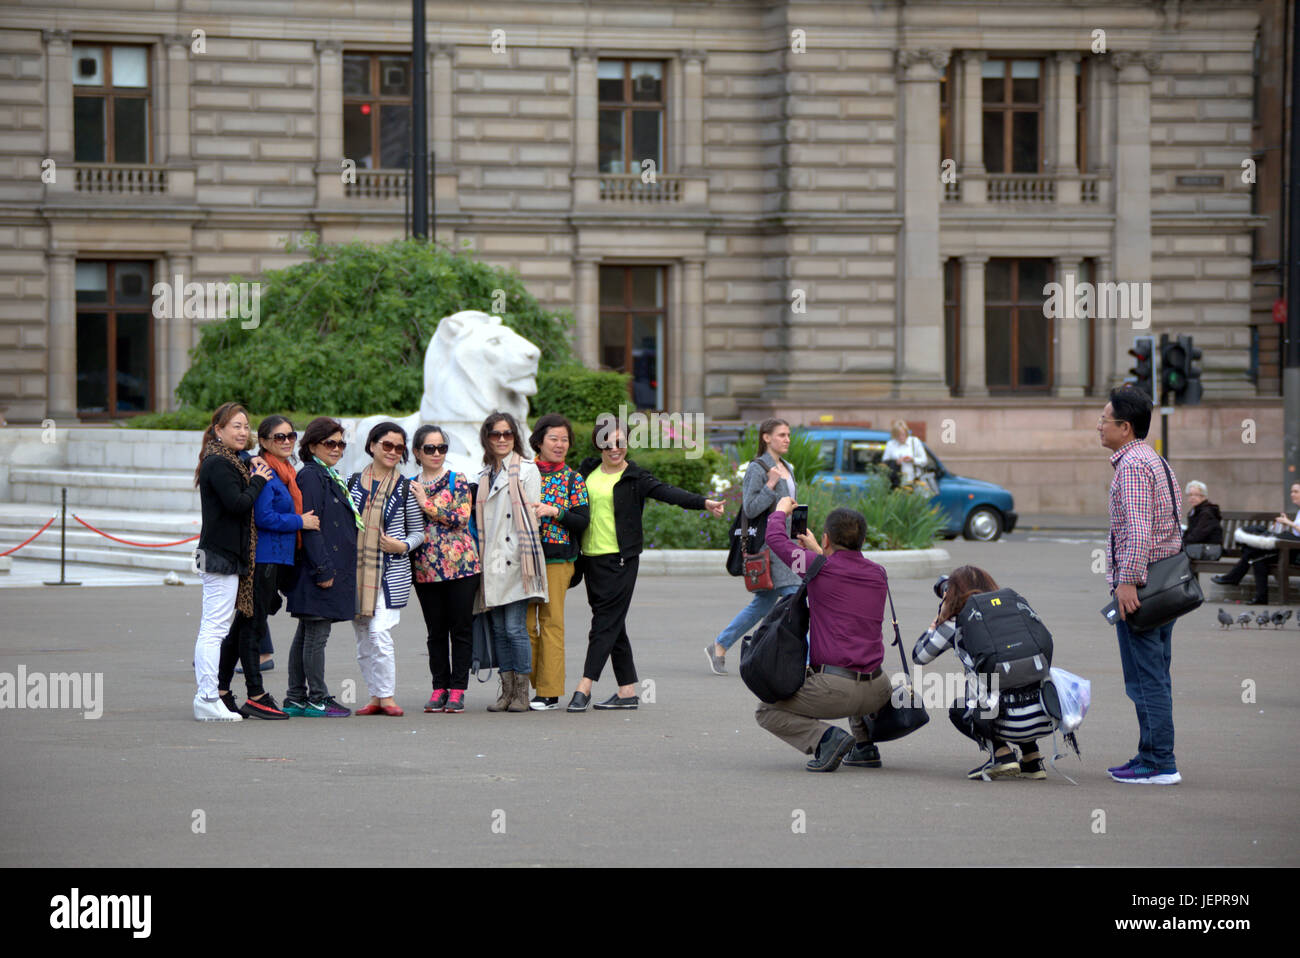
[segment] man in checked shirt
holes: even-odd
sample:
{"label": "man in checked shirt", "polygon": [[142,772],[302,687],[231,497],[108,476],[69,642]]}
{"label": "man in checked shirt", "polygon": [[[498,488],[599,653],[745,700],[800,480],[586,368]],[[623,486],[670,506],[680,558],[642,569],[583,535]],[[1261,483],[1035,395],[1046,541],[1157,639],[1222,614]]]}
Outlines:
{"label": "man in checked shirt", "polygon": [[1124,618],[1138,609],[1137,585],[1145,583],[1149,564],[1177,553],[1182,546],[1177,517],[1181,512],[1177,481],[1161,456],[1144,443],[1151,421],[1152,401],[1144,392],[1129,386],[1114,389],[1097,425],[1101,445],[1112,451],[1110,461],[1114,469],[1109,498],[1110,538],[1108,581],[1120,611],[1116,626],[1126,693],[1135,705],[1139,728],[1138,754],[1125,764],[1107,769],[1114,780],[1124,783],[1171,785],[1182,781],[1175,762],[1170,665],[1173,622],[1145,632],[1130,628]]}

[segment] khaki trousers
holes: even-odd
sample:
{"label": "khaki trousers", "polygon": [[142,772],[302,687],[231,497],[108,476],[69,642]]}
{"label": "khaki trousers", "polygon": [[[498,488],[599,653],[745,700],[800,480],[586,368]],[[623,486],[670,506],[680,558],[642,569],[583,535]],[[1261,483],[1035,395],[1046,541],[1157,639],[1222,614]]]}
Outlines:
{"label": "khaki trousers", "polygon": [[756,719],[759,725],[806,754],[812,754],[830,725],[821,719],[848,717],[854,738],[858,743],[869,743],[871,739],[861,717],[878,711],[890,698],[891,685],[887,675],[883,673],[874,679],[863,681],[818,672],[808,674],[802,687],[790,698],[772,704],[760,703],[756,710]]}
{"label": "khaki trousers", "polygon": [[575,563],[570,561],[561,563],[547,563],[548,602],[530,604],[526,619],[531,646],[533,670],[531,674],[531,682],[539,697],[561,697],[565,690],[564,606],[569,584],[574,574]]}

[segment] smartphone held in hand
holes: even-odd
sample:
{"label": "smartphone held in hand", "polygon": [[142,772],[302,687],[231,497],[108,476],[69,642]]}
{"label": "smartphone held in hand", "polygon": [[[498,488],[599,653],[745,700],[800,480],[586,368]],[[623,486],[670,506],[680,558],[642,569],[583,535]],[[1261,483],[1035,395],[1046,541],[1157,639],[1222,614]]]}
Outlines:
{"label": "smartphone held in hand", "polygon": [[805,505],[798,505],[791,511],[791,536],[797,538],[807,531],[807,519],[808,507]]}

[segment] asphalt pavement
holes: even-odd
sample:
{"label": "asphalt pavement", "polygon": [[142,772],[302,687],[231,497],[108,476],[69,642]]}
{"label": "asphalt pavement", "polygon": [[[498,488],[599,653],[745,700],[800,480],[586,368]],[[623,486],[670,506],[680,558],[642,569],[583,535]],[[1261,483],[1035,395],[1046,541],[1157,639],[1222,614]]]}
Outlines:
{"label": "asphalt pavement", "polygon": [[[197,587],[13,588],[0,591],[0,673],[103,673],[103,716],[88,721],[81,710],[0,708],[0,865],[122,866],[639,865],[1135,865],[1300,865],[1296,818],[1300,628],[1221,628],[1210,604],[1180,621],[1174,632],[1173,670],[1178,763],[1185,781],[1174,788],[1116,784],[1104,772],[1136,751],[1134,706],[1124,697],[1115,637],[1097,612],[1107,600],[1104,577],[1093,570],[1105,537],[1078,529],[1059,534],[1025,530],[997,543],[946,542],[955,564],[976,563],[1029,598],[1055,634],[1055,663],[1092,680],[1092,708],[1079,734],[1084,757],[1064,756],[1047,781],[967,782],[981,754],[949,725],[944,709],[911,738],[881,746],[884,768],[807,774],[804,756],[756,726],[753,699],[738,678],[738,648],[726,677],[710,673],[703,648],[748,598],[738,579],[645,576],[639,583],[628,625],[647,702],[636,712],[489,714],[497,683],[472,683],[464,715],[422,714],[429,687],[422,621],[413,603],[396,629],[398,698],[407,716],[210,724],[193,722],[191,659],[201,600]],[[929,581],[898,579],[893,590],[907,650],[936,612]],[[337,696],[350,681],[365,702],[351,627],[336,625],[327,650],[327,680]],[[568,594],[567,690],[580,673],[589,618],[582,588]],[[277,662],[267,687],[282,699],[293,621],[283,614],[272,620]],[[615,691],[607,669],[592,700]],[[887,649],[886,667],[898,671],[898,650]],[[938,663],[955,676],[959,667],[949,655]]]}

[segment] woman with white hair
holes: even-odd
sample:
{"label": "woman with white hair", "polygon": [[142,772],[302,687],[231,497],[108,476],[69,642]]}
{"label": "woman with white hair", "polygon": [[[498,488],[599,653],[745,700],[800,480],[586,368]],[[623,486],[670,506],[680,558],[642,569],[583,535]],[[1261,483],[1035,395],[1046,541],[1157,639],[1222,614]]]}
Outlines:
{"label": "woman with white hair", "polygon": [[1208,501],[1208,488],[1202,481],[1192,480],[1187,485],[1185,491],[1185,499],[1192,507],[1188,516],[1186,532],[1184,536],[1184,544],[1202,543],[1222,545],[1223,533],[1219,506]]}
{"label": "woman with white hair", "polygon": [[900,418],[891,423],[891,438],[886,444],[882,454],[882,462],[896,462],[900,470],[899,482],[903,485],[909,485],[930,466],[923,445],[911,432],[906,422]]}

